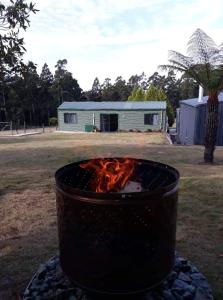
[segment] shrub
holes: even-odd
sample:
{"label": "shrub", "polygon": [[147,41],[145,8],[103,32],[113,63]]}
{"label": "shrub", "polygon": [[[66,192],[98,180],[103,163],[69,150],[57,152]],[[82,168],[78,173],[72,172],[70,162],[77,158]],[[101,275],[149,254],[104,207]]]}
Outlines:
{"label": "shrub", "polygon": [[58,122],[57,118],[55,117],[51,117],[49,120],[50,127],[51,126],[57,126]]}

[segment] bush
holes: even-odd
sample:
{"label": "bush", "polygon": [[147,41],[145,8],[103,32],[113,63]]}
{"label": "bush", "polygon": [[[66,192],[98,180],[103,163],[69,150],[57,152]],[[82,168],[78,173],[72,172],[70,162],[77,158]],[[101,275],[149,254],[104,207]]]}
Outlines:
{"label": "bush", "polygon": [[51,126],[57,126],[58,122],[57,118],[55,117],[51,117],[49,120],[50,127]]}

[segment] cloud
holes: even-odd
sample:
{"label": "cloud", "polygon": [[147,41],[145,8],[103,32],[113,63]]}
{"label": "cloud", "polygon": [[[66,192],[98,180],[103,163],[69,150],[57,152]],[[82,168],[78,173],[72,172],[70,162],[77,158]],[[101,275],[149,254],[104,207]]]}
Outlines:
{"label": "cloud", "polygon": [[24,35],[27,51],[25,58],[36,62],[40,69],[44,62],[48,63],[52,71],[57,60],[65,58],[68,60],[68,68],[78,80],[83,89],[90,88],[94,78],[98,75],[102,81],[106,77],[114,78],[122,74],[127,80],[131,75],[144,71],[150,76],[159,64],[166,63],[168,50],[172,49],[186,53],[186,44],[190,36],[198,27],[203,29],[208,34],[220,45],[221,41],[221,13],[223,6],[221,0],[212,0],[211,5],[209,0],[188,0],[187,2],[179,0],[172,1],[166,0],[85,0],[81,1],[73,0],[60,1],[52,0],[37,0],[36,5],[40,12],[31,17],[31,26]]}

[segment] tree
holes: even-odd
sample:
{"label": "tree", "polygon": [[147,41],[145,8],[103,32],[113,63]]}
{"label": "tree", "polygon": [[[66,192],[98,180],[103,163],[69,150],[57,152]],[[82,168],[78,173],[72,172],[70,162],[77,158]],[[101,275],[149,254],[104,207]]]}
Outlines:
{"label": "tree", "polygon": [[128,85],[132,86],[133,88],[136,87],[136,88],[141,87],[144,91],[148,86],[148,79],[147,79],[145,74],[143,71],[142,74],[139,75],[135,74],[137,75],[133,75],[129,78],[128,83]]}
{"label": "tree", "polygon": [[165,78],[164,83],[164,87],[162,88],[174,109],[175,110],[179,107],[180,91],[180,79],[177,79],[175,74],[176,73],[172,71],[174,70],[170,70]]}
{"label": "tree", "polygon": [[79,101],[80,99],[82,90],[79,85],[76,79],[73,78],[72,73],[68,72],[66,68],[67,62],[66,58],[62,60],[58,60],[56,65],[55,66],[56,70],[55,71],[54,80],[52,90],[52,94],[53,92],[55,99],[56,97],[59,105],[65,101]]}
{"label": "tree", "polygon": [[92,87],[92,93],[96,94],[96,95],[100,94],[101,90],[101,88],[100,83],[98,78],[97,76],[94,80]]}
{"label": "tree", "polygon": [[158,99],[158,95],[159,89],[157,88],[152,84],[150,84],[149,88],[146,90],[145,95],[145,99],[146,101],[150,101],[160,100],[162,99]]}
{"label": "tree", "polygon": [[37,72],[37,68],[36,64],[30,61],[29,61],[27,65],[25,65],[22,71],[23,90],[22,92],[23,96],[21,97],[22,99],[25,115],[25,120],[29,119],[28,120],[29,124],[32,125],[30,124],[40,125],[40,112],[39,91],[39,76]]}
{"label": "tree", "polygon": [[149,86],[151,86],[151,84],[155,87],[164,91],[172,107],[173,107],[175,111],[178,106],[179,108],[180,90],[180,82],[182,82],[178,79],[176,79],[176,76],[175,74],[172,70],[168,72],[167,76],[163,75],[162,77],[158,72],[156,72],[151,76],[150,76],[148,80]]}
{"label": "tree", "polygon": [[111,95],[113,91],[112,87],[111,80],[110,78],[105,78],[105,79],[101,87],[102,89],[102,100],[105,101],[111,101]]}
{"label": "tree", "polygon": [[148,79],[148,83],[150,87],[151,83],[152,85],[158,88],[160,88],[164,89],[165,87],[165,82],[166,78],[165,75],[161,76],[158,72],[154,72],[153,75],[151,75]]}
{"label": "tree", "polygon": [[148,101],[166,101],[167,105],[167,110],[166,108],[167,113],[168,121],[169,126],[172,126],[174,123],[174,113],[173,108],[171,104],[164,91],[160,88],[158,88],[151,84],[145,94],[145,100]]}
{"label": "tree", "polygon": [[114,100],[115,101],[126,101],[131,92],[132,88],[131,86],[127,85],[125,80],[121,77],[123,76],[118,76],[115,81],[114,85],[113,86],[113,92],[112,97]]}
{"label": "tree", "polygon": [[134,100],[136,97],[137,87],[134,87],[131,93],[128,98],[128,101],[134,101]]}
{"label": "tree", "polygon": [[[42,123],[46,118],[47,120],[47,124],[50,125],[50,117],[54,115],[56,115],[57,107],[56,102],[53,97],[51,91],[51,87],[53,83],[53,76],[47,64],[45,63],[42,68],[42,71],[40,75],[40,89],[39,93],[41,101],[41,117]],[[45,116],[46,114],[47,112],[47,117]]]}
{"label": "tree", "polygon": [[94,80],[91,91],[89,93],[89,100],[92,101],[101,101],[102,96],[101,91],[101,86],[98,78],[97,76]]}
{"label": "tree", "polygon": [[214,152],[217,138],[218,120],[218,104],[219,106],[218,95],[223,87],[223,44],[218,47],[214,41],[205,33],[201,29],[197,29],[192,35],[188,43],[187,52],[187,56],[184,55],[175,51],[169,51],[169,64],[160,67],[165,70],[176,70],[184,73],[195,80],[200,85],[205,89],[208,95],[207,108],[207,115],[206,119],[204,143],[205,148],[204,153],[204,161],[207,163],[212,163],[214,159]]}
{"label": "tree", "polygon": [[10,5],[6,6],[0,3],[0,76],[2,100],[0,104],[0,110],[5,110],[5,119],[7,119],[7,114],[5,96],[5,91],[4,93],[5,86],[4,81],[8,73],[11,76],[15,75],[15,73],[20,72],[23,67],[22,59],[21,58],[26,50],[24,46],[24,42],[23,38],[20,38],[19,35],[21,29],[26,30],[30,24],[29,17],[30,13],[35,13],[38,11],[33,3],[26,4],[24,0],[10,0]]}
{"label": "tree", "polygon": [[134,88],[131,94],[128,98],[128,101],[144,101],[145,99],[145,93],[143,89],[139,87],[138,88]]}
{"label": "tree", "polygon": [[180,95],[180,99],[184,99],[197,98],[197,96],[199,92],[199,86],[196,81],[192,78],[185,74],[183,74],[180,80],[179,89],[178,87]]}

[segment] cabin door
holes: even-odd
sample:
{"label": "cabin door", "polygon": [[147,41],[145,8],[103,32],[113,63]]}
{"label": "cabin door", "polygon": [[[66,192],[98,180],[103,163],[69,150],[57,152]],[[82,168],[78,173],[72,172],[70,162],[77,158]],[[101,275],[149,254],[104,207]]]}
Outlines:
{"label": "cabin door", "polygon": [[100,117],[100,130],[103,132],[114,132],[118,130],[118,114],[101,114]]}

